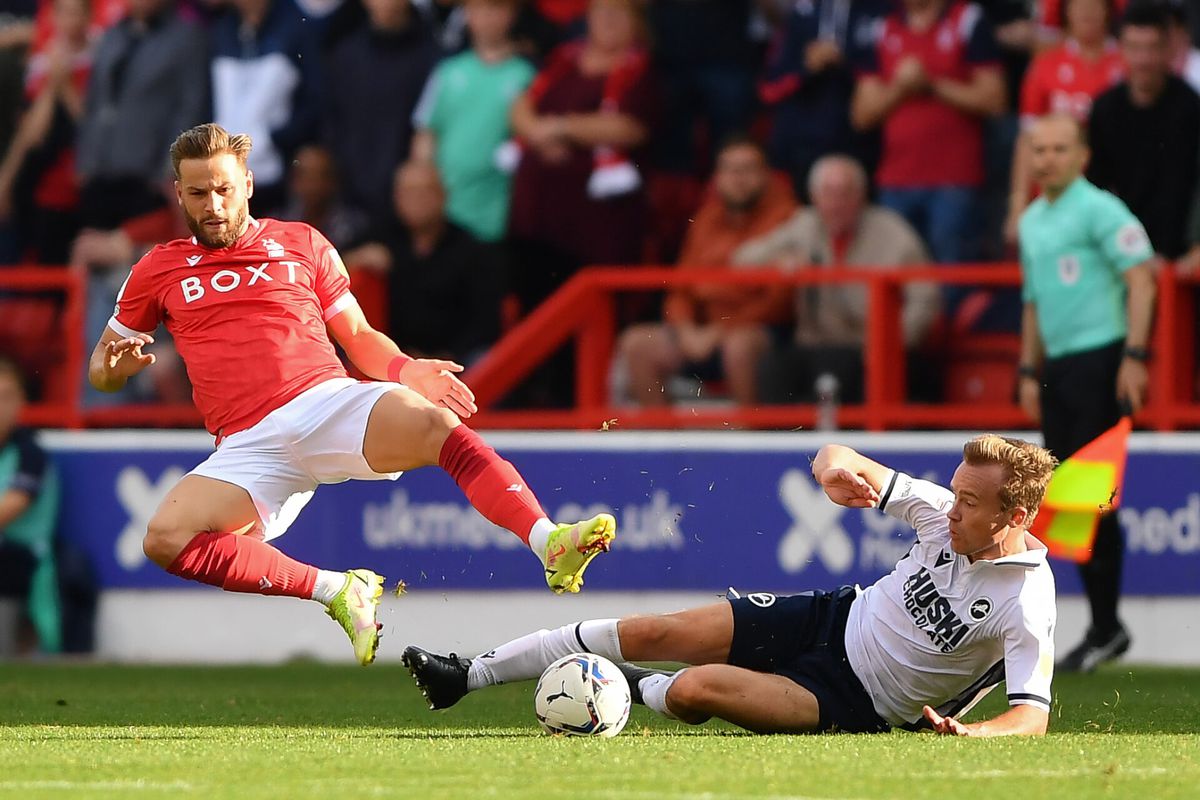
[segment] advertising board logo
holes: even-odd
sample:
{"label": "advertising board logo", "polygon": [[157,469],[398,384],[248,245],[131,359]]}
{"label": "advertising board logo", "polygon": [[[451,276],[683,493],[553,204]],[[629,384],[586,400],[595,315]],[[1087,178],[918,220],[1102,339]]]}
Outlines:
{"label": "advertising board logo", "polygon": [[123,510],[128,514],[128,522],[117,536],[114,546],[114,556],[117,563],[127,571],[135,571],[145,564],[147,560],[142,548],[142,543],[149,521],[164,498],[185,473],[182,468],[174,466],[165,469],[157,481],[152,481],[140,467],[128,466],[117,472],[114,488],[116,497]]}
{"label": "advertising board logo", "polygon": [[790,468],[781,477],[778,490],[780,500],[793,522],[778,545],[778,558],[781,569],[788,573],[802,572],[815,558],[819,558],[829,572],[839,574],[847,572],[854,563],[854,546],[841,521],[845,508],[830,501],[804,470]]}

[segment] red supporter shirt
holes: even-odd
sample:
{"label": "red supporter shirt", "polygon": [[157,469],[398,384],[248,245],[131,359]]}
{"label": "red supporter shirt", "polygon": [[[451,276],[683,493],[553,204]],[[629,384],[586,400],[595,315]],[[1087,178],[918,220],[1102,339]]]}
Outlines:
{"label": "red supporter shirt", "polygon": [[1115,42],[1108,42],[1103,55],[1093,62],[1082,57],[1077,43],[1073,39],[1068,41],[1036,56],[1026,74],[1021,88],[1020,109],[1023,126],[1046,113],[1066,113],[1081,123],[1087,124],[1094,98],[1123,79],[1126,67]]}
{"label": "red supporter shirt", "polygon": [[[982,127],[979,118],[958,110],[929,93],[907,98],[889,113],[883,124],[883,150],[877,177],[879,185],[886,188],[921,188],[943,186],[977,186],[983,181]],[[862,71],[891,84],[898,65],[908,56],[919,58],[931,80],[944,79],[966,82],[981,68],[999,69],[999,53],[990,27],[976,4],[955,1],[948,4],[938,22],[923,33],[909,28],[902,10],[886,18],[875,52]]]}
{"label": "red supporter shirt", "polygon": [[109,327],[121,335],[153,332],[161,321],[173,336],[194,388],[194,400],[210,432],[223,437],[250,427],[277,408],[321,382],[348,376],[326,331],[326,322],[355,303],[347,276],[335,248],[318,231],[304,223],[252,218],[245,234],[230,248],[208,249],[193,239],[178,239],[153,249],[135,264],[121,289]]}

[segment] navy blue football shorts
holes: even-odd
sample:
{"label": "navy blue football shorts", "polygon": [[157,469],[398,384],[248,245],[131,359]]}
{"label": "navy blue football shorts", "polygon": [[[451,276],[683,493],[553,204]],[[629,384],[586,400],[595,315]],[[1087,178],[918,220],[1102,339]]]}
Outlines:
{"label": "navy blue football shorts", "polygon": [[812,591],[790,596],[780,596],[761,592],[730,600],[734,618],[734,633],[728,661],[731,665],[787,677],[813,694],[819,703],[819,731],[866,732],[884,732],[891,726],[877,715],[870,697],[849,664],[844,641],[849,610],[856,597],[855,587],[847,586],[832,592]]}

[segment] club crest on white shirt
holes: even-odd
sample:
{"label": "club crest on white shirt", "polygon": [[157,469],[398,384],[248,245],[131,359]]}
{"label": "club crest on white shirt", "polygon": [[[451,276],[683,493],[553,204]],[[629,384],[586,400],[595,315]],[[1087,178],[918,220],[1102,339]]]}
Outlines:
{"label": "club crest on white shirt", "polygon": [[970,605],[968,613],[972,620],[979,622],[983,621],[989,616],[993,609],[993,601],[988,597],[984,596],[977,599]]}

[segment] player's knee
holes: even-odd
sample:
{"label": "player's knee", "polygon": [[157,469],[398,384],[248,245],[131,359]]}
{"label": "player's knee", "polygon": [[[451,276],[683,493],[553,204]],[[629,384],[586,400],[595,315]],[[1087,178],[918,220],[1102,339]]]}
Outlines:
{"label": "player's knee", "polygon": [[677,675],[668,690],[666,697],[667,707],[679,720],[691,724],[699,724],[708,720],[711,716],[711,709],[716,687],[708,676],[709,670],[702,666],[688,668]]}
{"label": "player's knee", "polygon": [[421,409],[424,449],[428,463],[437,465],[442,447],[452,431],[462,423],[459,417],[447,408],[433,406]]}
{"label": "player's knee", "polygon": [[194,532],[184,538],[185,533],[167,519],[155,516],[148,525],[147,532],[143,540],[143,552],[151,561],[165,568],[173,562]]}

